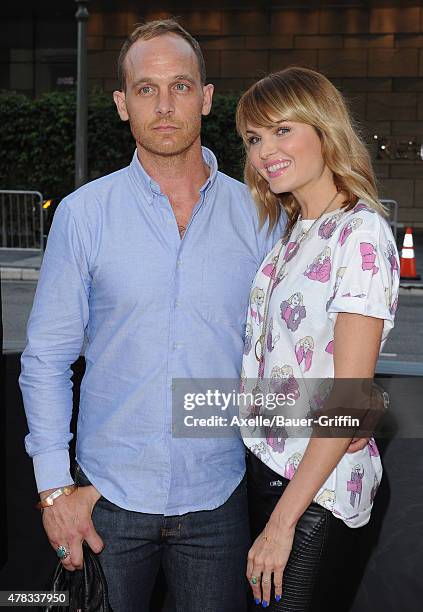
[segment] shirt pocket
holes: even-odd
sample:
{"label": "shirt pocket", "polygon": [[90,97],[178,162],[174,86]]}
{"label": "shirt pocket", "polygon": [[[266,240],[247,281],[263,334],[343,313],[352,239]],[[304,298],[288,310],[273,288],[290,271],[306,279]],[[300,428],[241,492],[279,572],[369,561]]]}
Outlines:
{"label": "shirt pocket", "polygon": [[201,312],[205,319],[213,323],[229,326],[236,326],[241,327],[245,325],[248,307],[251,285],[257,270],[257,262],[245,253],[225,249],[224,252],[214,249],[206,255],[203,265],[200,304]]}

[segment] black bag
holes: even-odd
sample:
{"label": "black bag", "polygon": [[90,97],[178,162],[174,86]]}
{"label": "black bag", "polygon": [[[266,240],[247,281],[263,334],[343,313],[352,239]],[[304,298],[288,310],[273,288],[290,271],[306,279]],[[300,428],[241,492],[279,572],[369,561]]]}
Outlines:
{"label": "black bag", "polygon": [[84,541],[83,546],[83,553],[84,561],[82,570],[76,570],[72,572],[66,570],[60,561],[54,575],[52,588],[52,592],[69,591],[69,606],[55,603],[42,608],[44,612],[113,612],[108,600],[108,596],[107,583],[100,563],[96,555]]}

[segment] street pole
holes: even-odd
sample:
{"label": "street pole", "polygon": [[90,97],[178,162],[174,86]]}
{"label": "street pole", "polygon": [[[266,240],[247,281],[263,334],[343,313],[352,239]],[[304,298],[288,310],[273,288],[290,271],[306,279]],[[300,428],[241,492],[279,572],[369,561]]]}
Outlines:
{"label": "street pole", "polygon": [[87,156],[88,100],[87,73],[87,23],[89,16],[87,5],[89,0],[75,0],[77,5],[77,10],[75,15],[77,22],[78,37],[77,42],[77,86],[76,109],[76,126],[75,149],[75,188],[79,187],[87,182],[88,175]]}

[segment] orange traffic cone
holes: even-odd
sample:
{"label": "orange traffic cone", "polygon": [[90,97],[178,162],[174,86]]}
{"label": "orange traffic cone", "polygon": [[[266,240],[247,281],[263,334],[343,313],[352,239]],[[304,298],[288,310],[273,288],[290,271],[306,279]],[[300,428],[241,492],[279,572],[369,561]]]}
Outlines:
{"label": "orange traffic cone", "polygon": [[404,237],[403,246],[401,254],[400,267],[400,278],[404,280],[419,280],[420,278],[416,271],[416,260],[414,250],[412,229],[408,226]]}

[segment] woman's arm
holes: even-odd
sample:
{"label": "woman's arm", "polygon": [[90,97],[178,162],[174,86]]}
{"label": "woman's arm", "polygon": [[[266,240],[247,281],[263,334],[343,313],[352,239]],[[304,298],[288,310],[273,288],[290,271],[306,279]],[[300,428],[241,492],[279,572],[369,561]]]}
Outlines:
{"label": "woman's arm", "polygon": [[[283,571],[289,557],[296,524],[315,496],[341,459],[350,443],[350,438],[311,438],[298,469],[275,508],[264,531],[256,540],[250,551],[248,559],[247,575],[250,579],[252,573],[259,576],[261,570],[266,576],[274,572],[274,585],[281,585]],[[379,353],[384,320],[351,313],[338,313],[334,334],[334,378],[373,378],[377,359]],[[263,599],[269,602],[271,584],[263,585]],[[254,596],[260,598],[260,588],[253,589]],[[275,589],[275,595],[281,594],[282,588]]]}
{"label": "woman's arm", "polygon": [[[276,517],[286,523],[294,526],[338,463],[344,454],[351,440],[347,438],[311,438],[302,460],[293,478],[275,509]],[[383,326],[383,320],[350,313],[338,313],[334,334],[334,378],[363,379],[373,379],[377,358],[379,353]]]}

